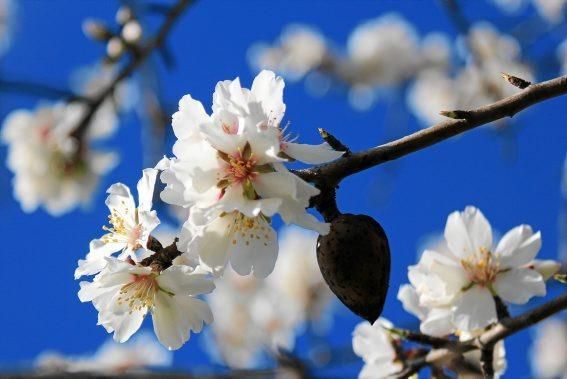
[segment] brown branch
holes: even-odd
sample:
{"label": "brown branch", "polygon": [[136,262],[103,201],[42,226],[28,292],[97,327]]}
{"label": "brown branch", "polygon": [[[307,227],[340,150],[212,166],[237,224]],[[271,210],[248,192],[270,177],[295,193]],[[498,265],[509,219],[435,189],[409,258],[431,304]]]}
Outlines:
{"label": "brown branch", "polygon": [[[418,359],[407,362],[406,366],[401,372],[396,375],[397,378],[404,378],[418,372],[423,368],[428,366],[449,364],[464,353],[474,350],[481,350],[481,361],[485,377],[491,377],[494,375],[492,362],[493,362],[493,351],[496,343],[511,335],[521,331],[555,314],[567,309],[567,293],[566,293],[516,317],[507,317],[479,336],[469,341],[455,341],[447,340],[447,345],[436,348],[432,348],[427,354],[424,359]],[[488,364],[489,355],[490,357],[490,364]]]}
{"label": "brown branch", "polygon": [[346,177],[367,169],[389,161],[394,160],[425,148],[475,128],[506,117],[510,117],[527,108],[541,102],[567,93],[567,75],[541,83],[531,85],[519,93],[496,102],[479,108],[467,111],[468,118],[464,119],[453,119],[442,122],[399,139],[373,148],[350,154],[330,163],[296,171],[294,172],[303,179],[317,183],[325,183],[324,187],[334,188]]}
{"label": "brown branch", "polygon": [[179,0],[176,4],[170,8],[163,23],[156,34],[154,38],[150,40],[147,44],[139,49],[138,53],[134,55],[130,61],[117,75],[112,82],[93,99],[89,105],[89,108],[79,123],[77,128],[73,132],[71,136],[75,138],[80,142],[87,129],[90,122],[96,112],[103,103],[105,99],[113,94],[118,84],[133,74],[146,60],[155,50],[161,47],[173,26],[187,7],[196,0]]}

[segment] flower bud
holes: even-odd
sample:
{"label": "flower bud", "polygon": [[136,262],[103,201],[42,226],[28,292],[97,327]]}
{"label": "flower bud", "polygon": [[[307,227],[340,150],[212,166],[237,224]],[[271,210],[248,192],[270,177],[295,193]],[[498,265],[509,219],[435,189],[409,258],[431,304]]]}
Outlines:
{"label": "flower bud", "polygon": [[108,57],[115,60],[121,57],[125,50],[125,48],[124,44],[121,39],[117,37],[113,37],[108,41],[107,48],[107,53]]}
{"label": "flower bud", "polygon": [[121,25],[123,25],[135,18],[132,10],[131,8],[127,6],[123,6],[117,11],[116,16],[116,21]]}
{"label": "flower bud", "polygon": [[546,281],[555,275],[561,269],[561,265],[559,262],[552,260],[535,260],[528,266],[540,273],[544,281]]}
{"label": "flower bud", "polygon": [[141,39],[142,35],[142,28],[139,22],[134,20],[127,22],[124,26],[122,30],[122,36],[125,41],[129,43],[136,43]]}
{"label": "flower bud", "polygon": [[318,237],[317,250],[318,263],[324,279],[334,293],[351,311],[372,323],[381,315],[389,284],[390,260],[390,252],[387,237],[380,224],[370,217],[365,215],[344,214],[335,218],[331,223],[331,228],[329,234]]}
{"label": "flower bud", "polygon": [[84,34],[90,38],[100,41],[106,41],[112,38],[112,34],[102,22],[92,19],[88,19],[83,22],[82,27]]}

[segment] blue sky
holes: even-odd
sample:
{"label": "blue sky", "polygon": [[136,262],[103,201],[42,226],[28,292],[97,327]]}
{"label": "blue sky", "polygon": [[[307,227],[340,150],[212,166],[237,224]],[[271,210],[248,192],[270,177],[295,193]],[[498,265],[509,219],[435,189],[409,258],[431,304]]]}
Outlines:
{"label": "blue sky", "polygon": [[[447,215],[468,205],[475,205],[483,211],[494,227],[502,233],[523,222],[542,232],[543,246],[540,257],[556,258],[558,246],[558,220],[561,202],[560,183],[563,164],[567,150],[567,132],[564,113],[567,97],[540,104],[513,119],[518,131],[513,158],[503,153],[504,140],[485,127],[344,180],[338,194],[339,207],[343,212],[368,214],[380,222],[388,234],[392,253],[391,287],[383,315],[401,325],[416,327],[416,319],[404,312],[396,297],[398,286],[407,282],[407,266],[416,263],[417,246],[425,235],[442,231]],[[76,261],[86,253],[90,239],[97,237],[106,219],[104,188],[118,180],[133,187],[144,167],[141,122],[133,113],[123,116],[118,133],[105,146],[120,152],[122,162],[105,179],[90,208],[54,218],[41,211],[26,216],[12,196],[10,183],[12,175],[2,163],[0,169],[0,230],[3,239],[0,280],[3,290],[3,310],[0,314],[0,325],[4,326],[0,343],[0,367],[16,368],[47,348],[73,354],[95,350],[107,337],[103,328],[96,326],[96,314],[91,304],[81,304],[77,297],[78,283],[72,279]],[[395,10],[412,23],[420,33],[439,31],[455,36],[455,30],[438,2],[422,0],[343,1],[335,0],[247,1],[203,0],[191,8],[175,28],[168,45],[175,58],[175,67],[167,71],[157,58],[165,102],[173,104],[186,92],[209,105],[216,81],[238,77],[249,86],[254,75],[246,60],[247,47],[260,40],[273,41],[288,23],[301,22],[315,26],[337,44],[343,45],[352,29],[362,21]],[[113,21],[117,1],[73,0],[23,0],[19,3],[12,47],[0,61],[0,77],[23,79],[64,86],[74,69],[95,62],[103,52],[102,46],[87,39],[81,31],[82,20],[89,17]],[[390,118],[387,102],[380,103],[367,112],[357,112],[350,107],[343,93],[336,91],[322,98],[310,97],[301,82],[287,84],[284,97],[287,105],[286,119],[304,142],[318,143],[317,127],[323,127],[342,139],[354,151],[387,141],[386,128],[400,128],[399,133],[415,131],[419,126],[413,116],[407,115],[407,122],[385,125]],[[507,340],[508,357],[515,363],[509,365],[507,377],[529,377],[527,357],[530,332],[523,332]],[[486,1],[467,2],[466,13],[472,19],[489,19],[503,30],[509,30],[519,19],[507,18]],[[337,304],[337,313],[330,338],[335,346],[350,346],[350,333],[359,319]],[[196,338],[175,354],[175,366],[190,368],[209,364],[200,339]],[[4,117],[12,108],[35,108],[38,97],[1,92],[0,97],[0,116]],[[552,65],[538,74],[538,81],[554,77],[558,74]],[[534,60],[547,50],[543,46],[531,49]],[[0,146],[0,162],[6,162],[6,148]],[[361,363],[350,367],[347,375],[353,375],[361,367]],[[152,17],[150,24],[156,26],[160,17]],[[512,314],[524,308],[511,308]]]}

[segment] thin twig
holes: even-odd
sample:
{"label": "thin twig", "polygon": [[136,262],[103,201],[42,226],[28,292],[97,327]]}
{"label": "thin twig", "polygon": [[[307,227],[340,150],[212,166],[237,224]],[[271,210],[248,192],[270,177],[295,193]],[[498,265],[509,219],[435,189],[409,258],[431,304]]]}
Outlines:
{"label": "thin twig", "polygon": [[139,51],[130,61],[118,74],[112,82],[93,99],[87,111],[79,123],[77,128],[73,132],[71,136],[80,141],[85,133],[92,118],[105,99],[113,94],[118,84],[133,74],[138,67],[158,48],[162,46],[171,29],[186,8],[196,0],[179,0],[176,4],[170,8],[169,12],[166,14],[166,18],[153,39],[152,39],[143,47]]}
{"label": "thin twig", "polygon": [[420,150],[475,128],[506,117],[510,117],[527,108],[541,102],[567,93],[567,75],[544,82],[532,85],[519,93],[482,107],[468,111],[469,117],[465,119],[451,119],[388,143],[342,157],[331,163],[296,171],[294,172],[305,180],[316,182],[324,181],[328,188],[335,188],[341,180],[351,175],[386,162],[391,161]]}

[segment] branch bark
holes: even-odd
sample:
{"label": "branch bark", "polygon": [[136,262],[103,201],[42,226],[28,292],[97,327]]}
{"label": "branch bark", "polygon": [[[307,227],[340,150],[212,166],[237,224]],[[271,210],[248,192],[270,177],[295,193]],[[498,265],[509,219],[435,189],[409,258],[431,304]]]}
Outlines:
{"label": "branch bark", "polygon": [[295,171],[296,174],[305,180],[319,183],[324,182],[326,187],[334,188],[345,178],[356,173],[389,161],[394,160],[438,143],[475,128],[506,117],[510,117],[527,108],[541,102],[567,93],[567,75],[544,82],[531,85],[517,94],[488,105],[467,111],[467,119],[450,119],[391,142],[369,149],[350,154],[330,163]]}

